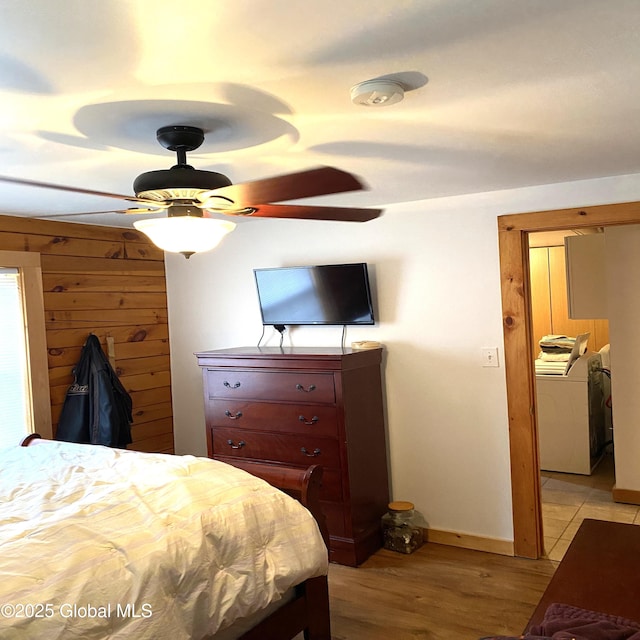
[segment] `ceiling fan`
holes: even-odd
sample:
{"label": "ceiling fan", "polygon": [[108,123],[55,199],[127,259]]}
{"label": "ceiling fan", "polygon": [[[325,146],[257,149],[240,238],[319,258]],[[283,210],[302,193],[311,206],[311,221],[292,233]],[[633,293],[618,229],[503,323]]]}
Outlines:
{"label": "ceiling fan", "polygon": [[[187,164],[187,153],[200,147],[204,140],[204,130],[193,126],[173,125],[157,129],[157,140],[165,148],[177,154],[177,164],[169,169],[145,172],[136,178],[133,185],[135,196],[131,196],[1,176],[0,182],[44,188],[119,199],[139,205],[114,212],[129,214],[154,214],[166,212],[166,217],[136,221],[134,226],[148,235],[155,244],[168,251],[177,251],[188,257],[195,252],[207,250],[217,245],[221,238],[235,227],[233,223],[213,217],[209,214],[222,214],[226,216],[285,218],[363,222],[377,218],[383,210],[367,208],[354,208],[274,203],[364,189],[364,185],[354,175],[332,167],[322,167],[234,185],[225,175],[216,172],[196,169]],[[193,242],[197,238],[202,243],[187,247],[176,243],[179,227],[188,227]],[[162,229],[166,239],[160,239],[152,234]]]}

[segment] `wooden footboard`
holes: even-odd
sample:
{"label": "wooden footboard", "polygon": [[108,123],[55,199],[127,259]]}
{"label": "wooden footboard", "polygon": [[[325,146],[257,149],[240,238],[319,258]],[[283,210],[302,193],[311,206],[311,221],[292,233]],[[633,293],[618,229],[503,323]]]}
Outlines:
{"label": "wooden footboard", "polygon": [[[296,587],[294,598],[285,604],[242,636],[239,640],[290,640],[303,631],[305,640],[331,640],[328,586],[327,576],[321,576],[307,580]],[[327,549],[329,540],[328,531],[320,504],[319,496],[322,476],[322,466],[314,465],[307,468],[298,468],[234,459],[228,463],[261,478],[297,499],[310,511],[317,521]],[[36,434],[30,434],[21,441],[21,446],[28,446],[48,442]]]}
{"label": "wooden footboard", "polygon": [[[297,587],[295,598],[277,610],[273,614],[242,636],[240,640],[263,640],[267,638],[275,640],[289,640],[302,631],[306,640],[331,640],[328,587],[327,576],[321,576],[306,581]],[[297,499],[313,514],[318,524],[327,548],[330,540],[319,498],[322,475],[322,466],[313,465],[305,469],[248,461],[241,459],[234,459],[226,462],[261,478]]]}
{"label": "wooden footboard", "polygon": [[329,536],[325,518],[320,503],[320,490],[323,471],[321,465],[312,465],[307,468],[300,468],[249,461],[237,458],[229,460],[225,459],[224,462],[246,471],[264,480],[300,501],[312,514],[318,523],[322,536],[328,548]]}
{"label": "wooden footboard", "polygon": [[28,435],[20,441],[20,446],[28,446],[39,440],[43,440],[39,434],[35,433]]}

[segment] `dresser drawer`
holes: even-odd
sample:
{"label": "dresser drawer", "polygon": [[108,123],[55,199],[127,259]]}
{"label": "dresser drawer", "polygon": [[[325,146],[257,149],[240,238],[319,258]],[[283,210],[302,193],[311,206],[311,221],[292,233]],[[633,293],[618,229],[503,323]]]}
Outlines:
{"label": "dresser drawer", "polygon": [[216,455],[235,456],[250,458],[258,460],[280,462],[299,465],[321,464],[326,467],[340,468],[340,461],[338,441],[334,439],[300,435],[267,433],[238,429],[216,427],[211,430],[212,434],[213,450]]}
{"label": "dresser drawer", "polygon": [[207,411],[207,421],[212,426],[294,433],[300,435],[337,436],[337,414],[335,406],[325,405],[314,405],[280,404],[229,399],[215,399],[208,402]]}
{"label": "dresser drawer", "polygon": [[238,369],[221,370],[209,369],[206,375],[208,398],[237,398],[263,400],[321,403],[331,404],[335,402],[335,395],[333,375],[324,373],[273,372],[244,370]]}

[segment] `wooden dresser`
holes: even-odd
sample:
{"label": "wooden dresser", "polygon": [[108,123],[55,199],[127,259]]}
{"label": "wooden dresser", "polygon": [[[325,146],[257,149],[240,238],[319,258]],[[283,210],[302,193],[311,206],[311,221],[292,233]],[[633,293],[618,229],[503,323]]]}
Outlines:
{"label": "wooden dresser", "polygon": [[382,545],[380,519],[385,512],[389,499],[386,445],[381,377],[381,349],[354,351],[350,349],[316,348],[243,347],[196,353],[203,374],[208,456],[231,463],[239,457],[249,460],[306,467],[312,461],[324,467],[321,496],[330,536],[330,560],[355,567]]}

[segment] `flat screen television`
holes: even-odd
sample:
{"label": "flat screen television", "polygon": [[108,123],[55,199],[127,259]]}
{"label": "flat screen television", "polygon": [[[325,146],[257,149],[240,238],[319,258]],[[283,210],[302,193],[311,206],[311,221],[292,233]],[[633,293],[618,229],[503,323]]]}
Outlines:
{"label": "flat screen television", "polygon": [[263,325],[374,325],[374,315],[367,267],[366,263],[344,264],[254,269]]}

